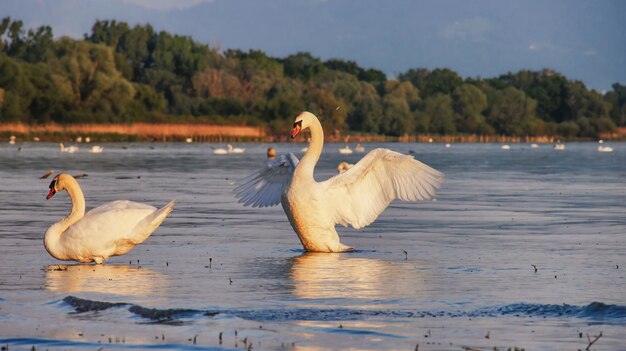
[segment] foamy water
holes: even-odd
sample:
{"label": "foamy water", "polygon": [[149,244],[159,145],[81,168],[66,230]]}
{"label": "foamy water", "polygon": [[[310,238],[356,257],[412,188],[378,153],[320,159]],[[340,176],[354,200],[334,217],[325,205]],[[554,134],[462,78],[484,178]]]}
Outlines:
{"label": "foamy water", "polygon": [[[232,195],[235,180],[264,165],[266,144],[239,144],[247,149],[243,155],[213,155],[210,149],[224,144],[104,144],[104,153],[91,155],[84,144],[76,154],[61,154],[56,144],[28,143],[13,145],[0,144],[0,344],[13,349],[170,349],[388,349],[421,350],[505,349],[517,347],[533,350],[586,349],[589,337],[602,334],[591,349],[607,350],[626,349],[626,210],[626,145],[614,143],[614,153],[598,153],[594,143],[569,143],[564,151],[555,151],[548,144],[532,150],[529,145],[512,145],[510,150],[501,150],[499,144],[454,144],[449,149],[440,144],[366,144],[367,152],[378,145],[407,153],[414,150],[416,158],[447,174],[445,184],[434,201],[411,203],[395,202],[370,226],[362,230],[338,228],[343,242],[356,248],[355,252],[340,254],[304,254],[281,208],[255,209],[241,207]],[[160,206],[176,198],[175,211],[148,240],[126,255],[112,258],[102,266],[70,264],[52,259],[41,243],[46,228],[67,214],[71,205],[65,192],[45,201],[49,181],[37,178],[48,170],[90,174],[79,181],[85,193],[88,209],[113,200],[126,199]],[[341,155],[337,151],[344,144],[327,144],[315,176],[322,180],[334,174],[340,161],[355,163],[363,154]],[[298,151],[303,144],[272,144],[279,152]]]}

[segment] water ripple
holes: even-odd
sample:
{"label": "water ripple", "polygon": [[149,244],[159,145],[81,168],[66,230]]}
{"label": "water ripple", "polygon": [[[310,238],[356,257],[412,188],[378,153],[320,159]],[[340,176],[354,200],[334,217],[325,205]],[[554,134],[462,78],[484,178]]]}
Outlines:
{"label": "water ripple", "polygon": [[504,316],[546,318],[581,318],[609,324],[626,324],[626,306],[605,304],[600,302],[593,302],[586,306],[520,303],[485,307],[470,311],[425,311],[403,310],[371,310],[342,308],[338,309],[294,308],[274,308],[246,310],[242,309],[212,310],[180,309],[176,308],[164,309],[154,309],[126,303],[112,303],[83,299],[68,295],[63,301],[73,307],[77,313],[102,310],[129,306],[128,311],[136,315],[156,323],[175,323],[181,319],[201,316],[212,317],[219,315],[236,317],[248,320],[281,322],[286,321],[330,321],[359,320],[370,317],[400,318],[465,317],[499,317]]}

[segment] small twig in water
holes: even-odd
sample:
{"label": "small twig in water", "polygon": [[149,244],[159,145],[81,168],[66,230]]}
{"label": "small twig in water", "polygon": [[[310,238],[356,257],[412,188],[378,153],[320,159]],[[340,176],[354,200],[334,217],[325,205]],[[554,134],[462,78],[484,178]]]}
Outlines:
{"label": "small twig in water", "polygon": [[590,350],[590,347],[599,339],[603,336],[602,332],[601,331],[598,335],[594,336],[594,338],[592,341],[588,333],[587,334],[588,341],[589,343],[585,350]]}
{"label": "small twig in water", "polygon": [[533,264],[530,265],[534,268],[534,269],[535,274],[538,270],[537,266]]}

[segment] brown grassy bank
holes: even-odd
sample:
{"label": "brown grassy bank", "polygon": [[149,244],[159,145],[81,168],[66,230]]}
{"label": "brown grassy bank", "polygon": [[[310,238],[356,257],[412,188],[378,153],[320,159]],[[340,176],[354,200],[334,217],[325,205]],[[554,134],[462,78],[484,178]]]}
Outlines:
{"label": "brown grassy bank", "polygon": [[[33,125],[18,123],[0,124],[0,139],[7,140],[13,134],[23,141],[30,141],[36,138],[42,141],[63,141],[74,140],[78,137],[89,137],[94,141],[106,142],[111,141],[183,141],[189,137],[196,142],[239,142],[243,141],[264,142],[286,142],[291,141],[287,132],[278,135],[269,133],[262,127],[243,126],[231,126],[200,124],[153,124],[145,123],[123,124],[73,124],[63,125],[54,123]],[[553,143],[560,139],[566,140],[557,136],[529,136],[481,135],[406,135],[398,137],[357,133],[326,135],[327,142],[429,142],[466,143],[488,143],[492,142],[509,143]],[[606,140],[626,140],[626,128],[620,128],[613,133],[600,136]],[[306,141],[305,137],[297,141]],[[575,139],[582,141],[593,139]]]}
{"label": "brown grassy bank", "polygon": [[53,123],[37,125],[31,125],[19,123],[0,124],[0,134],[14,134],[23,138],[32,140],[35,136],[43,141],[55,141],[71,139],[80,136],[85,137],[90,136],[93,140],[106,141],[181,141],[191,137],[194,141],[224,141],[263,140],[266,136],[265,130],[259,127],[210,125],[202,124],[154,124],[144,123],[122,124],[74,124],[62,125]]}

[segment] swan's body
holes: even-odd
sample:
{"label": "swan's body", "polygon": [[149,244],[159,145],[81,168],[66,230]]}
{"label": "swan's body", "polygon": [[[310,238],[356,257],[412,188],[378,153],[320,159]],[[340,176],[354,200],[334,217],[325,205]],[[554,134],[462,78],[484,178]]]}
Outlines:
{"label": "swan's body", "polygon": [[354,151],[358,153],[362,153],[365,152],[365,148],[360,144],[357,144],[354,149]]}
{"label": "swan's body", "polygon": [[233,147],[230,145],[229,144],[231,152],[232,153],[243,153],[245,152],[245,148]]}
{"label": "swan's body", "polygon": [[531,148],[539,148],[539,145],[535,143],[533,143],[532,145],[531,143]]}
{"label": "swan's body", "polygon": [[308,112],[304,112],[295,119],[293,138],[303,129],[310,128],[312,141],[300,162],[293,153],[284,154],[269,162],[265,168],[241,180],[235,191],[240,202],[255,207],[273,206],[281,203],[290,222],[305,249],[309,251],[326,252],[340,252],[350,250],[349,246],[342,244],[335,229],[336,224],[361,228],[373,222],[384,209],[395,199],[410,201],[429,199],[433,197],[437,188],[442,184],[443,174],[416,160],[411,156],[405,155],[386,149],[376,149],[370,152],[349,170],[322,182],[317,182],[313,177],[314,168],[320,157],[323,146],[323,131],[320,123],[316,116]]}
{"label": "swan's body", "polygon": [[511,149],[510,145],[506,144],[504,145],[502,145],[501,148],[503,150],[509,150]]}
{"label": "swan's body", "polygon": [[95,145],[91,147],[90,146],[89,152],[92,153],[102,153],[104,148],[101,146]]}
{"label": "swan's body", "polygon": [[46,199],[50,198],[58,191],[67,190],[72,202],[72,210],[68,216],[49,227],[45,234],[44,243],[46,250],[56,259],[68,261],[89,262],[101,263],[112,256],[123,255],[148,238],[160,225],[173,209],[174,201],[170,201],[167,205],[160,209],[146,204],[123,200],[108,203],[93,209],[85,214],[85,200],[81,189],[78,183],[71,175],[61,174],[56,176],[50,185],[50,192]]}
{"label": "swan's body", "polygon": [[245,148],[240,148],[234,147],[230,144],[228,144],[226,149],[220,148],[214,150],[213,153],[213,154],[224,155],[234,153],[243,153],[245,152]]}
{"label": "swan's body", "polygon": [[562,151],[565,150],[565,144],[559,143],[558,143],[553,146],[554,150]]}
{"label": "swan's body", "polygon": [[352,154],[353,152],[347,144],[344,148],[340,148],[339,151],[340,154]]}
{"label": "swan's body", "polygon": [[228,154],[229,153],[227,149],[219,148],[214,150],[213,149],[213,154],[222,155]]}
{"label": "swan's body", "polygon": [[596,149],[600,152],[613,152],[613,148],[610,146],[603,146],[601,145]]}
{"label": "swan's body", "polygon": [[78,147],[73,145],[65,147],[63,143],[60,143],[59,145],[61,152],[74,153],[78,151],[79,149]]}

